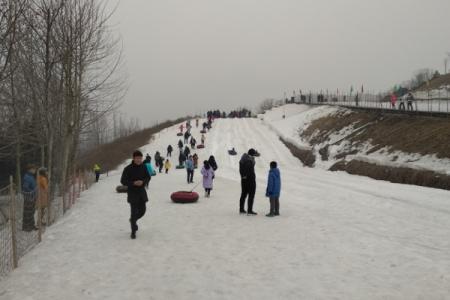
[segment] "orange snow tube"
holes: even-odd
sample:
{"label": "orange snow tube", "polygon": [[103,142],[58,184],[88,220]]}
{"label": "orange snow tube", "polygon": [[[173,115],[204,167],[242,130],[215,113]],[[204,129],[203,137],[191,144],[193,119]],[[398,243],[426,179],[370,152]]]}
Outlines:
{"label": "orange snow tube", "polygon": [[197,202],[199,198],[199,194],[195,192],[185,191],[179,191],[171,194],[171,199],[174,203],[178,203],[182,204],[191,203]]}

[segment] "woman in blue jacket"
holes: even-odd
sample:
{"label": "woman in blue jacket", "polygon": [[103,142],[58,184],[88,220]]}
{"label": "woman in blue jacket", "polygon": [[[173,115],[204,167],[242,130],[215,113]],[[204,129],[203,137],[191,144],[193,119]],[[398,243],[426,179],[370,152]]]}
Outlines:
{"label": "woman in blue jacket", "polygon": [[270,163],[270,169],[268,177],[268,182],[266,192],[266,197],[268,197],[270,201],[270,212],[265,216],[270,217],[279,216],[279,200],[281,188],[281,177],[279,169],[277,167],[277,163],[274,161]]}

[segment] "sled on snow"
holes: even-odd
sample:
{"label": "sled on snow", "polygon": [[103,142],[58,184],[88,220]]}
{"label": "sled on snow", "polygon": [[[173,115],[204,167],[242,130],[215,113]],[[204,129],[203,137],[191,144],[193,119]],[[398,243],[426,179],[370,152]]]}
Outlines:
{"label": "sled on snow", "polygon": [[183,133],[179,132],[178,134],[177,132],[177,136],[183,136]]}
{"label": "sled on snow", "polygon": [[208,132],[205,130],[201,130],[200,133],[202,134],[206,134]]}
{"label": "sled on snow", "polygon": [[119,193],[127,193],[128,189],[128,187],[126,186],[120,185],[116,187],[116,192]]}
{"label": "sled on snow", "polygon": [[228,154],[233,156],[237,155],[237,152],[234,150],[228,150]]}
{"label": "sled on snow", "polygon": [[183,169],[186,167],[183,165],[178,165],[177,164],[176,169]]}
{"label": "sled on snow", "polygon": [[199,194],[195,192],[191,191],[179,191],[171,194],[171,200],[175,203],[184,204],[197,202],[199,198]]}
{"label": "sled on snow", "polygon": [[197,149],[204,149],[205,147],[205,145],[201,144],[199,145],[197,145]]}

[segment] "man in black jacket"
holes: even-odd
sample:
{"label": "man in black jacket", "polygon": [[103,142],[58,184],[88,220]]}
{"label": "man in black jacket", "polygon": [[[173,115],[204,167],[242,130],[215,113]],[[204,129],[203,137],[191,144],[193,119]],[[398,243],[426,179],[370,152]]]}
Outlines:
{"label": "man in black jacket", "polygon": [[131,226],[131,238],[136,239],[136,232],[138,229],[137,220],[144,216],[146,209],[146,203],[148,199],[145,187],[150,180],[150,176],[143,162],[143,154],[139,151],[135,151],[133,154],[133,162],[124,169],[121,178],[121,185],[127,186],[128,202],[130,204],[131,210],[130,222]]}
{"label": "man in black jacket", "polygon": [[[241,183],[242,191],[240,199],[240,213],[243,214],[247,213],[248,215],[257,215],[257,213],[253,211],[253,205],[256,189],[256,184],[255,165],[255,161],[254,156],[256,155],[256,151],[254,149],[250,149],[247,153],[243,154],[239,164],[239,168],[241,177]],[[244,210],[245,202],[248,195],[248,209],[246,213],[245,208]]]}

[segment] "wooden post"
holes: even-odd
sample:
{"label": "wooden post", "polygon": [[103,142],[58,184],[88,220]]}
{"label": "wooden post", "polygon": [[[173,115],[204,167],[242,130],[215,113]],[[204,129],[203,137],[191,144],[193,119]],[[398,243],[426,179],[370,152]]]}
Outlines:
{"label": "wooden post", "polygon": [[17,248],[16,229],[16,207],[14,189],[13,182],[13,178],[14,177],[10,176],[10,217],[11,228],[12,250],[12,259],[13,267],[15,270],[18,266]]}

